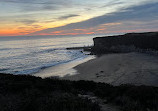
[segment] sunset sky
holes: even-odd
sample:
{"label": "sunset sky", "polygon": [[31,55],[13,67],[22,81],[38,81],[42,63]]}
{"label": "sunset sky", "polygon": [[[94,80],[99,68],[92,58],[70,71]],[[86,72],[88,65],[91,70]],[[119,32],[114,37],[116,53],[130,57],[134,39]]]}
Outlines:
{"label": "sunset sky", "polygon": [[7,36],[30,35],[69,35],[92,34],[107,34],[118,33],[135,32],[158,31],[158,0],[99,0],[0,0],[0,36]]}

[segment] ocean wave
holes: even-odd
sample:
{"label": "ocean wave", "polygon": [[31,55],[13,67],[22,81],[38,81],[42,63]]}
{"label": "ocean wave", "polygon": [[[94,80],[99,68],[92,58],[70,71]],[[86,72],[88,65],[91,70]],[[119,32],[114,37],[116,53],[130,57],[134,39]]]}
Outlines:
{"label": "ocean wave", "polygon": [[36,54],[45,53],[49,53],[53,52],[57,50],[67,50],[64,48],[49,48],[51,49],[47,49],[36,51],[29,53],[32,54]]}
{"label": "ocean wave", "polygon": [[[86,42],[88,45],[90,40],[91,41],[92,41],[91,38],[85,39],[87,38],[80,37],[75,38],[72,42],[72,38],[67,37],[63,37],[63,39],[59,38],[60,37],[53,38],[53,37],[46,39],[44,38],[40,40],[38,38],[30,37],[31,38],[26,37],[23,39],[22,36],[19,40],[19,38],[11,39],[6,38],[4,39],[8,39],[9,42],[5,41],[0,41],[0,45],[2,45],[0,48],[0,72],[3,73],[22,74],[30,74],[35,73],[41,70],[57,65],[72,61],[81,57],[84,57],[84,54],[78,50],[66,50],[67,47],[71,47],[84,46]],[[26,38],[28,39],[26,40],[25,38]]]}
{"label": "ocean wave", "polygon": [[5,68],[4,69],[0,69],[0,72],[3,71],[9,70]]}
{"label": "ocean wave", "polygon": [[38,72],[47,68],[52,67],[63,63],[51,63],[53,64],[48,64],[35,68],[22,70],[21,71],[17,71],[11,72],[14,74],[33,74],[38,73]]}
{"label": "ocean wave", "polygon": [[52,52],[56,50],[59,50],[57,49],[48,49],[39,51],[35,52],[32,53],[47,53]]}
{"label": "ocean wave", "polygon": [[37,51],[30,52],[25,54],[21,54],[17,56],[17,55],[6,57],[5,56],[0,58],[1,60],[8,59],[18,59],[28,57],[34,56],[39,54],[48,53],[55,52],[53,51],[60,50],[65,50],[62,48],[63,49],[59,48],[55,48],[53,49],[49,49]]}
{"label": "ocean wave", "polygon": [[50,67],[56,66],[62,64],[68,63],[76,60],[85,58],[86,56],[86,55],[81,57],[77,57],[73,59],[65,61],[61,61],[59,62],[57,61],[52,63],[46,64],[45,65],[30,69],[20,70],[22,71],[15,71],[11,73],[16,74],[34,74],[40,72],[40,71]]}
{"label": "ocean wave", "polygon": [[0,48],[0,51],[7,50],[19,49],[21,48]]}

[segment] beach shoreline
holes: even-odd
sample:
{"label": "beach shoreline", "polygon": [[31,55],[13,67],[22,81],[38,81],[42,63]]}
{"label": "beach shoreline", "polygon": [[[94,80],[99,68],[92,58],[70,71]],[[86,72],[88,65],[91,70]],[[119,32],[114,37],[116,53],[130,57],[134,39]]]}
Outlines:
{"label": "beach shoreline", "polygon": [[77,74],[77,70],[74,69],[74,67],[76,67],[78,65],[93,59],[95,58],[95,56],[89,55],[89,56],[82,58],[84,57],[76,59],[72,61],[61,64],[51,67],[44,69],[36,73],[32,74],[33,76],[45,78],[54,77],[61,78],[65,76],[70,76],[75,75]]}
{"label": "beach shoreline", "polygon": [[141,85],[154,86],[158,87],[158,61],[156,60],[157,56],[146,54],[144,53],[133,52],[129,53],[124,53],[108,54],[101,56],[78,65],[73,68],[76,70],[77,70],[77,74],[63,77],[62,79],[73,80],[90,80],[97,82],[101,82],[111,84],[117,86],[123,84]]}

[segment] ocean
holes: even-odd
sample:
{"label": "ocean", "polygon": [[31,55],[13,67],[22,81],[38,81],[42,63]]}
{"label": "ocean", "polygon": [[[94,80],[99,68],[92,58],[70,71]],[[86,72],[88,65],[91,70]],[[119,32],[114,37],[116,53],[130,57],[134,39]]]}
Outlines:
{"label": "ocean", "polygon": [[68,50],[65,48],[72,47],[76,47],[89,46],[93,45],[93,40],[94,36],[86,36],[78,37],[80,36],[74,37],[67,37],[69,36],[63,37],[64,36],[60,37],[61,36],[55,37],[49,36],[29,37],[23,36],[25,37],[1,37],[0,40],[0,73],[4,73],[17,74],[15,75],[22,74],[32,74],[40,72],[40,71],[50,67],[54,67],[58,65],[68,63],[76,60],[83,59],[87,58],[90,55],[87,55],[81,51],[83,49],[75,50]]}

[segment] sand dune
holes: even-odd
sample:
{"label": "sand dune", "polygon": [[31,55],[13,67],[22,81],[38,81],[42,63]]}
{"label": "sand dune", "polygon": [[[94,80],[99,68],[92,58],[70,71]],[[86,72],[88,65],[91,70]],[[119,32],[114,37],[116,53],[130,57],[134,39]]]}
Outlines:
{"label": "sand dune", "polygon": [[132,52],[134,53],[115,54],[108,54],[79,65],[74,68],[78,71],[78,74],[77,75],[64,77],[64,79],[75,80],[92,80],[98,82],[102,82],[109,83],[113,85],[128,84],[143,85],[147,85],[158,86],[158,61],[157,56],[153,56],[146,54],[138,53]]}

